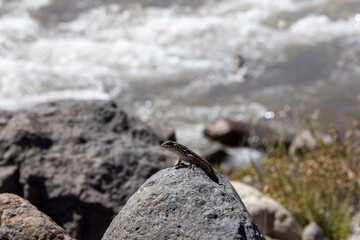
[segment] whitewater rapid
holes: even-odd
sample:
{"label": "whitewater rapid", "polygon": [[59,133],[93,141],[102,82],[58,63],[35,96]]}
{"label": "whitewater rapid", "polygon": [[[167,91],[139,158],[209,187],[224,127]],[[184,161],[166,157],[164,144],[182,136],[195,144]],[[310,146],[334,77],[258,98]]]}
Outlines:
{"label": "whitewater rapid", "polygon": [[[116,99],[145,121],[162,118],[180,127],[180,135],[194,134],[194,130],[219,116],[227,116],[240,120],[261,118],[270,111],[281,111],[285,105],[294,108],[303,103],[329,111],[345,106],[350,112],[357,111],[360,99],[359,88],[360,18],[360,7],[357,0],[281,0],[167,1],[163,0],[141,1],[98,1],[14,0],[0,2],[0,108],[10,110],[29,107],[37,103],[53,100],[68,99]],[[241,56],[246,62],[240,69],[233,65],[236,56]],[[331,103],[334,108],[326,109]]]}

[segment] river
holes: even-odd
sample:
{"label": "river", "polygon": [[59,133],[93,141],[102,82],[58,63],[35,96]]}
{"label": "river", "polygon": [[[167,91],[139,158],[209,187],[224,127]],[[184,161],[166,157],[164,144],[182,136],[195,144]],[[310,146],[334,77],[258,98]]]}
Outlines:
{"label": "river", "polygon": [[270,119],[289,116],[300,119],[315,109],[320,109],[321,121],[333,121],[343,127],[360,114],[360,2],[356,0],[228,0],[221,1],[199,0],[168,1],[164,0],[119,1],[29,0],[2,0],[0,4],[0,109],[11,110],[30,107],[37,103],[63,99],[114,99],[126,109],[146,121],[159,119],[176,128],[178,138],[184,142],[199,141],[204,124],[220,116],[226,116],[238,120]]}

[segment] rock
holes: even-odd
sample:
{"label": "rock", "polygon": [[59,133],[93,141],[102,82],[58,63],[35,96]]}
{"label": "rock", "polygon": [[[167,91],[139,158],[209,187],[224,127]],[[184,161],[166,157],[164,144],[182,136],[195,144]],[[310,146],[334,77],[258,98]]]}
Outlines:
{"label": "rock", "polygon": [[266,237],[265,235],[266,240],[277,240],[279,239],[275,239],[270,237],[266,235]]}
{"label": "rock", "polygon": [[221,173],[229,176],[234,169],[238,169],[251,162],[260,162],[262,156],[262,152],[258,150],[249,148],[244,148],[238,147],[238,148],[215,145],[208,148],[202,150],[200,155],[202,156],[212,164],[216,164],[219,166]]}
{"label": "rock", "polygon": [[66,233],[64,229],[59,226],[49,217],[40,211],[34,206],[27,201],[14,194],[4,193],[0,195],[0,239],[5,240],[75,240]]}
{"label": "rock", "polygon": [[246,144],[248,139],[250,135],[250,124],[244,123],[240,124],[226,118],[218,118],[211,123],[206,126],[204,130],[205,135],[213,140],[221,142],[223,144],[230,146],[237,146]]}
{"label": "rock", "polygon": [[351,233],[356,233],[360,235],[360,212],[356,213],[352,219],[350,228]]}
{"label": "rock", "polygon": [[226,160],[229,156],[224,148],[217,146],[211,146],[210,148],[204,149],[202,150],[200,155],[202,156],[208,161],[212,164],[219,164],[219,165]]}
{"label": "rock", "polygon": [[245,63],[245,59],[239,54],[232,54],[231,59],[232,66],[236,68],[241,68]]}
{"label": "rock", "polygon": [[249,122],[236,122],[230,119],[226,118],[218,118],[211,123],[206,126],[204,130],[204,134],[211,139],[219,142],[228,146],[249,146],[259,148],[263,148],[270,142],[274,142],[276,143],[279,139],[283,139],[285,146],[288,147],[292,140],[292,136],[288,134],[282,137],[281,134],[267,126],[258,124],[254,124]]}
{"label": "rock", "polygon": [[321,141],[325,144],[331,144],[331,138],[329,135],[317,133],[313,133],[311,130],[307,129],[299,132],[295,137],[291,143],[290,147],[289,148],[289,153],[292,154],[302,154],[303,147],[305,147],[310,150],[314,149],[318,146],[317,139],[321,139]]}
{"label": "rock", "polygon": [[353,234],[351,235],[346,239],[349,240],[359,240],[360,239],[360,235],[357,234]]}
{"label": "rock", "polygon": [[0,131],[2,130],[4,126],[6,126],[7,123],[9,119],[11,119],[13,114],[11,112],[7,111],[1,111],[0,114]]}
{"label": "rock", "polygon": [[314,149],[317,145],[316,140],[311,131],[307,130],[302,130],[304,131],[299,132],[294,139],[291,144],[289,149],[289,153],[291,154],[300,153],[302,152],[302,148],[305,147],[310,150]]}
{"label": "rock", "polygon": [[145,182],[141,187],[129,200],[112,222],[101,240],[134,239],[253,239],[265,239],[253,220],[236,192],[225,177],[217,173],[220,182],[226,184],[226,189],[211,180],[201,168],[196,168],[192,171],[182,164],[178,167],[165,169],[157,173]]}
{"label": "rock", "polygon": [[71,235],[79,240],[85,239],[90,240],[100,239],[113,218],[130,197],[148,178],[159,170],[170,165],[166,160],[168,155],[160,148],[161,138],[152,131],[150,127],[137,118],[129,116],[112,102],[102,101],[63,101],[63,102],[43,104],[29,110],[13,113],[6,123],[0,126],[0,192],[9,191],[18,193],[48,215]]}
{"label": "rock", "polygon": [[243,200],[248,210],[261,230],[266,233],[269,237],[276,239],[287,240],[294,240],[301,239],[301,234],[302,230],[301,227],[290,213],[290,212],[283,207],[280,203],[273,199],[264,195],[258,190],[241,182],[235,181],[231,181],[232,184],[236,190]]}
{"label": "rock", "polygon": [[1,192],[11,192],[17,194],[21,194],[22,191],[21,186],[19,182],[19,178],[18,167],[15,165],[12,165],[8,166],[4,166],[0,168],[0,186]]}
{"label": "rock", "polygon": [[358,213],[354,215],[351,221],[350,230],[350,237],[349,235],[348,240],[359,240],[360,238],[360,212],[358,212]]}
{"label": "rock", "polygon": [[162,142],[169,141],[176,141],[176,137],[174,129],[173,129],[167,125],[163,122],[159,120],[153,120],[155,121],[150,121],[148,124],[154,132],[158,135],[162,137]]}
{"label": "rock", "polygon": [[323,230],[315,223],[311,223],[306,226],[305,227],[302,234],[302,240],[322,240],[324,239]]}

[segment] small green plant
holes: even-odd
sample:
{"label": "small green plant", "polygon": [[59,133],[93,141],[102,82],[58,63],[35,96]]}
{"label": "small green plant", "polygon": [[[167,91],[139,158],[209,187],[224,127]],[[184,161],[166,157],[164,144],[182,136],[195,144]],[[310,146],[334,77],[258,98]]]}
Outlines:
{"label": "small green plant", "polygon": [[230,173],[230,179],[241,179],[248,175],[253,175],[255,173],[252,168],[250,163],[246,164],[240,168],[236,169]]}

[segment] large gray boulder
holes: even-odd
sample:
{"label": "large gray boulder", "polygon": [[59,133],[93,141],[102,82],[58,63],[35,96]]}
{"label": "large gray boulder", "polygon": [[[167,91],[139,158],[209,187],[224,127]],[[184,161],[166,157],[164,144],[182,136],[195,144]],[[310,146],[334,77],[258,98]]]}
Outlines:
{"label": "large gray boulder", "polygon": [[76,239],[96,240],[100,239],[113,218],[130,197],[148,178],[159,170],[169,165],[166,161],[167,155],[158,145],[165,140],[155,133],[152,129],[137,118],[129,116],[112,102],[104,101],[66,101],[62,102],[42,104],[32,109],[14,113],[4,112],[0,114],[0,192],[10,192],[15,193],[25,198],[53,219]]}
{"label": "large gray boulder", "polygon": [[0,239],[5,240],[75,240],[66,233],[64,229],[59,226],[49,217],[40,211],[34,206],[24,199],[14,194],[2,193],[4,194],[0,194]]}
{"label": "large gray boulder", "polygon": [[113,221],[101,240],[138,239],[232,239],[250,240],[265,239],[248,212],[245,207],[239,196],[226,178],[217,173],[220,183],[226,184],[226,189],[214,182],[199,167],[192,171],[182,164],[178,167],[174,167],[162,170],[154,175],[144,183],[138,191],[132,196]]}

